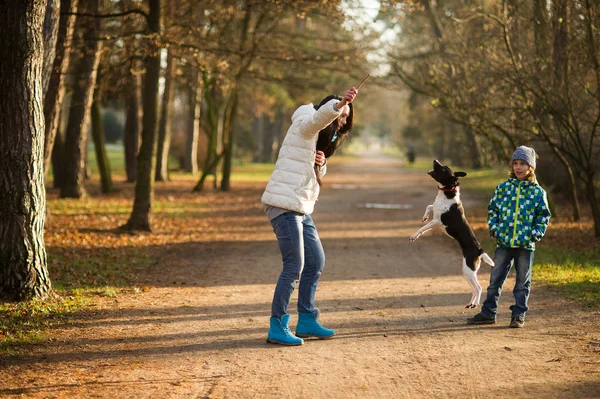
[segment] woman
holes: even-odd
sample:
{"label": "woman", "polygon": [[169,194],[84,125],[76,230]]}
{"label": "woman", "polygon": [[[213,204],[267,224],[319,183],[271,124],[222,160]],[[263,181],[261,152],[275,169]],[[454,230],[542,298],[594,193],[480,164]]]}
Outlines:
{"label": "woman", "polygon": [[[334,95],[325,97],[316,108],[311,104],[301,106],[293,113],[291,125],[282,144],[274,170],[262,197],[266,213],[276,234],[283,261],[283,268],[276,285],[272,306],[267,342],[286,345],[303,345],[303,337],[332,338],[335,332],[322,326],[317,320],[321,311],[313,305],[318,281],[324,266],[325,258],[321,242],[311,216],[320,190],[320,178],[326,174],[326,159],[333,154],[352,128],[353,112],[352,102],[357,94],[357,89],[351,87],[342,98]],[[298,308],[299,318],[295,336],[289,329],[290,315],[287,311],[291,296],[299,280]]]}

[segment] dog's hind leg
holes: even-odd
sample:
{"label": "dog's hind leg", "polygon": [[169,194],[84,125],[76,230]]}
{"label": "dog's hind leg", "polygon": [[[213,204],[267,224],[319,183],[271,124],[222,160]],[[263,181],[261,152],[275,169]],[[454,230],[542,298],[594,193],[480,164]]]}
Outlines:
{"label": "dog's hind leg", "polygon": [[480,297],[482,292],[482,288],[478,281],[477,276],[477,271],[479,264],[478,260],[476,265],[475,270],[471,269],[467,264],[465,259],[463,257],[463,275],[472,288],[472,297],[470,303],[465,308],[474,308],[478,306],[480,302]]}
{"label": "dog's hind leg", "polygon": [[434,205],[428,205],[426,208],[425,212],[423,216],[422,221],[424,222],[428,220],[432,212],[433,206]]}
{"label": "dog's hind leg", "polygon": [[428,223],[420,228],[420,229],[409,238],[410,241],[414,241],[419,238],[422,234],[434,227],[437,226],[442,225],[442,221],[435,219],[434,219]]}

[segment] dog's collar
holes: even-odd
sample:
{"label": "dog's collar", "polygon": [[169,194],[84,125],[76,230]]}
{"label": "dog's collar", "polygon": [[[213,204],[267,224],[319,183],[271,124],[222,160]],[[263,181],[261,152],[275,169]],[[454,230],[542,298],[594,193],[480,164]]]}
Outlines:
{"label": "dog's collar", "polygon": [[438,187],[439,190],[445,192],[456,192],[458,188],[458,186],[454,186],[450,188],[440,187]]}

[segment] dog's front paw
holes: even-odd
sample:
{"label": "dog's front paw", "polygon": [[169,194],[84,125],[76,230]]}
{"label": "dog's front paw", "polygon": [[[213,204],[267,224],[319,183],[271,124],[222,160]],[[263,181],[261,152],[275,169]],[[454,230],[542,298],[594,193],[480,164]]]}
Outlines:
{"label": "dog's front paw", "polygon": [[415,241],[419,236],[415,234],[416,235],[412,235],[409,239],[409,241]]}

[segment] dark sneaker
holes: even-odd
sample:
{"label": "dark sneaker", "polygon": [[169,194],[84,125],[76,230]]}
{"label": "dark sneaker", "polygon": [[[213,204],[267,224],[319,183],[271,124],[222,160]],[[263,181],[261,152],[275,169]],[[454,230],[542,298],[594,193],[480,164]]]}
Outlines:
{"label": "dark sneaker", "polygon": [[497,323],[495,318],[490,318],[485,316],[480,313],[479,313],[474,316],[470,318],[467,319],[467,323],[469,324],[476,325],[493,324]]}
{"label": "dark sneaker", "polygon": [[524,317],[520,316],[516,317],[512,317],[511,320],[510,324],[510,328],[520,328],[524,327],[525,320]]}

